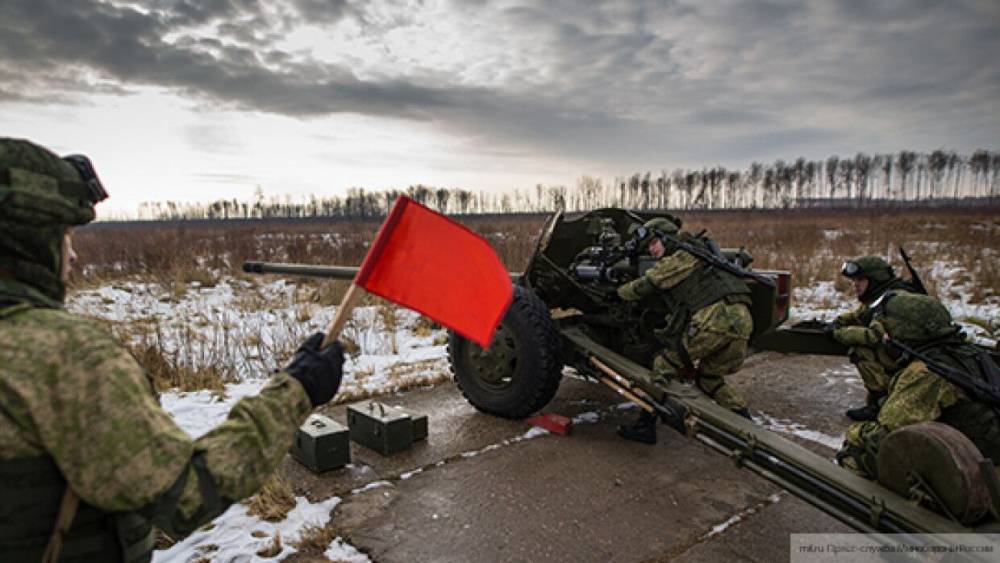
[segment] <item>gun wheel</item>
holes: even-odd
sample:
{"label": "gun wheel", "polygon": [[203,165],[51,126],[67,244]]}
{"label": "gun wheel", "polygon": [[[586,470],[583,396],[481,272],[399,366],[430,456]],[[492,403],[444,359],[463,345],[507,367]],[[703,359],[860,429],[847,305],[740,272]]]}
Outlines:
{"label": "gun wheel", "polygon": [[490,346],[486,349],[452,332],[448,345],[449,357],[456,382],[466,399],[480,411],[502,417],[516,419],[525,417],[537,411],[549,402],[557,390],[561,377],[562,363],[559,357],[559,333],[546,305],[536,295],[526,288],[515,286],[513,302],[496,332]]}

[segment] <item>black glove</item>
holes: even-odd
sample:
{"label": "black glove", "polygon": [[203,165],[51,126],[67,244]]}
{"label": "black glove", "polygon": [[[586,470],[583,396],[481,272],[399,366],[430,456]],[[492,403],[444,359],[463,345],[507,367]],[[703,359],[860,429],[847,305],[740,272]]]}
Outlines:
{"label": "black glove", "polygon": [[835,330],[839,329],[839,325],[835,322],[828,322],[823,328],[824,335],[829,339],[836,341],[834,334]]}
{"label": "black glove", "polygon": [[330,401],[336,393],[341,383],[344,358],[343,347],[339,341],[335,341],[326,347],[319,349],[324,337],[324,333],[317,332],[304,341],[286,367],[284,371],[301,383],[314,407],[322,405]]}

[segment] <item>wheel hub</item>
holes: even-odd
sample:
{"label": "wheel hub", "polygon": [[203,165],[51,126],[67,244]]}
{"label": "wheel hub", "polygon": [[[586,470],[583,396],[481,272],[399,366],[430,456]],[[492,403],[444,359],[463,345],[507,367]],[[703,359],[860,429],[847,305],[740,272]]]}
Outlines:
{"label": "wheel hub", "polygon": [[496,331],[489,348],[483,349],[477,346],[468,347],[470,364],[475,367],[476,376],[486,386],[496,388],[507,387],[511,383],[516,372],[517,360],[517,343],[513,334],[501,325]]}

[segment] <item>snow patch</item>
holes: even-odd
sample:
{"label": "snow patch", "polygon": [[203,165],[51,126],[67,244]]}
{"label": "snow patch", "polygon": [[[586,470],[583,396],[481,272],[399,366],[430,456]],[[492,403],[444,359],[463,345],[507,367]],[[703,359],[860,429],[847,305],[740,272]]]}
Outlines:
{"label": "snow patch", "polygon": [[770,430],[781,433],[794,436],[820,444],[837,451],[843,443],[844,439],[844,434],[836,437],[817,431],[809,429],[799,423],[786,419],[778,419],[760,411],[754,418],[754,422]]}
{"label": "snow patch", "polygon": [[[301,531],[309,525],[323,526],[329,521],[331,512],[342,500],[337,496],[315,504],[302,497],[297,497],[295,506],[281,522],[271,523],[249,514],[246,505],[236,504],[214,520],[212,530],[201,529],[165,550],[153,552],[153,563],[181,563],[208,557],[213,561],[243,561],[251,563],[280,560],[298,551],[289,545],[299,539]],[[281,537],[282,550],[275,557],[260,557],[257,552],[273,544],[276,535]]]}
{"label": "snow patch", "polygon": [[543,428],[539,427],[533,427],[520,436],[520,439],[532,439],[541,436],[546,435],[550,433],[549,431]]}
{"label": "snow patch", "polygon": [[835,387],[845,385],[852,388],[864,390],[864,384],[859,375],[855,367],[850,363],[846,363],[838,367],[825,370],[818,375],[823,379],[824,387]]}
{"label": "snow patch", "polygon": [[375,489],[385,487],[392,487],[393,485],[390,481],[384,480],[378,480],[380,481],[375,481],[358,488],[356,488],[351,491],[351,495],[355,495],[369,491]]}
{"label": "snow patch", "polygon": [[266,381],[256,380],[240,383],[227,385],[222,396],[207,390],[188,392],[168,391],[161,394],[161,405],[173,418],[178,425],[193,438],[198,438],[222,422],[236,402],[243,397],[257,395]]}
{"label": "snow patch", "polygon": [[715,526],[707,533],[700,538],[700,541],[704,541],[724,532],[730,527],[742,521],[748,516],[753,514],[767,506],[775,504],[781,500],[782,493],[776,493],[769,496],[764,501],[746,509],[734,515],[725,521]]}
{"label": "snow patch", "polygon": [[591,411],[579,414],[573,417],[572,421],[574,424],[583,423],[587,423],[591,424],[600,422],[601,418],[600,413]]}
{"label": "snow patch", "polygon": [[345,543],[340,537],[336,537],[324,553],[324,556],[329,560],[344,563],[368,563],[371,561],[368,556],[358,550],[349,544]]}
{"label": "snow patch", "polygon": [[420,473],[425,469],[422,468],[417,468],[417,469],[400,474],[400,480],[407,480]]}

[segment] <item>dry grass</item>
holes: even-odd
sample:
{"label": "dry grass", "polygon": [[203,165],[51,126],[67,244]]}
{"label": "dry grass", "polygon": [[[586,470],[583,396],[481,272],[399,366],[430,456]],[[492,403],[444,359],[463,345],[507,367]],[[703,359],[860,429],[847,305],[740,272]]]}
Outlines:
{"label": "dry grass", "polygon": [[283,520],[291,509],[295,507],[296,503],[294,490],[290,482],[279,472],[275,472],[259,491],[246,502],[248,513],[255,515],[266,521],[275,522]]}
{"label": "dry grass", "polygon": [[[1000,284],[1000,260],[983,260],[982,248],[1000,249],[1000,207],[987,208],[897,209],[868,208],[862,209],[747,210],[714,212],[690,211],[681,214],[689,230],[707,229],[722,246],[746,246],[755,257],[755,267],[791,269],[799,285],[834,279],[842,260],[867,253],[886,254],[900,244],[907,246],[918,265],[942,258],[969,269],[982,292],[973,299],[995,294]],[[222,274],[248,278],[239,269],[244,260],[256,260],[349,265],[359,264],[378,225],[374,223],[271,223],[264,225],[219,222],[198,224],[93,225],[76,230],[75,241],[82,263],[87,263],[86,275],[77,275],[74,282],[77,287],[106,283],[118,279],[136,277],[182,288],[194,281],[206,287],[216,283]],[[466,225],[489,239],[510,271],[520,271],[526,266],[545,216],[490,217],[465,219]],[[348,284],[344,281],[299,280],[306,294],[295,299],[326,305],[338,304]],[[245,304],[248,308],[270,305],[263,300]]]}
{"label": "dry grass", "polygon": [[309,554],[323,553],[335,538],[344,536],[339,528],[333,523],[333,518],[326,525],[308,524],[302,527],[300,531],[298,540],[291,543],[292,547]]}
{"label": "dry grass", "polygon": [[120,323],[112,325],[112,330],[144,369],[151,381],[155,390],[160,392],[173,388],[183,391],[206,389],[222,394],[225,389],[225,384],[236,381],[235,373],[225,363],[213,361],[211,357],[196,361],[190,354],[195,333],[189,325],[179,329],[182,335],[182,345],[171,352],[163,345],[166,329],[158,324],[138,323]]}
{"label": "dry grass", "polygon": [[350,536],[331,520],[326,525],[322,526],[314,524],[310,524],[303,527],[300,532],[299,539],[290,544],[298,550],[298,554],[305,556],[304,560],[312,560],[314,559],[336,563],[341,560],[329,560],[323,555],[333,541],[339,537],[350,543]]}
{"label": "dry grass", "polygon": [[283,548],[280,533],[276,533],[272,540],[256,552],[256,555],[263,558],[273,558],[282,552]]}
{"label": "dry grass", "polygon": [[397,338],[397,332],[399,325],[397,311],[397,307],[390,302],[380,299],[378,305],[378,313],[385,334],[387,334],[390,340],[390,349],[392,354],[398,354],[399,350]]}
{"label": "dry grass", "polygon": [[411,332],[414,336],[421,337],[426,337],[442,327],[430,319],[421,315],[415,321],[411,326]]}
{"label": "dry grass", "polygon": [[81,262],[88,265],[86,273],[76,281],[81,285],[100,284],[108,280],[134,276],[155,280],[166,285],[196,281],[209,284],[221,274],[230,275],[241,274],[240,265],[246,260],[341,264],[359,264],[378,226],[374,223],[282,223],[257,224],[217,222],[193,224],[169,223],[93,224],[76,230],[74,240]]}
{"label": "dry grass", "polygon": [[164,550],[169,548],[175,544],[176,540],[167,535],[157,528],[154,528],[154,538],[153,545],[155,550]]}
{"label": "dry grass", "polygon": [[[392,387],[375,390],[356,388],[349,389],[341,388],[331,404],[343,404],[366,399],[386,393],[393,393],[405,391],[409,389],[434,385],[450,380],[451,376],[447,370],[440,370],[431,377],[403,379],[406,375],[412,375],[430,369],[439,360],[429,359],[410,362],[402,362],[390,365],[387,379],[397,381]],[[373,375],[373,370],[369,370],[351,372],[359,383],[365,378]]]}
{"label": "dry grass", "polygon": [[212,544],[202,544],[204,545],[199,545],[195,548],[199,553],[206,554],[214,553],[219,549],[218,545]]}

